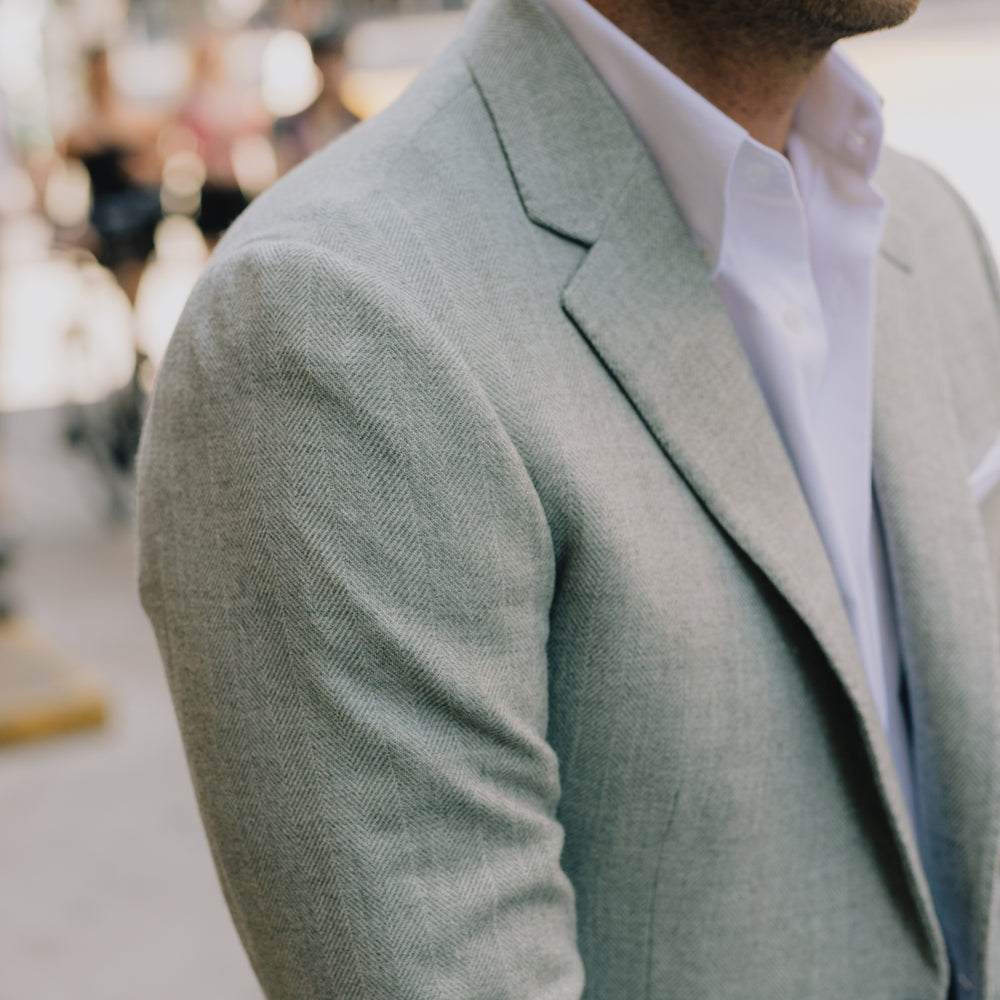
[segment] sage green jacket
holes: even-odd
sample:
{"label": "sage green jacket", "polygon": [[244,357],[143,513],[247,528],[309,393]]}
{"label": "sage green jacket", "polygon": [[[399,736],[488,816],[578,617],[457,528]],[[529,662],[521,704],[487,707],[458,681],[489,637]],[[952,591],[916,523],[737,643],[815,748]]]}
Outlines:
{"label": "sage green jacket", "polygon": [[206,827],[233,917],[269,998],[359,1000],[943,1000],[953,979],[962,998],[1000,998],[995,893],[1000,812],[998,587],[1000,492],[968,481],[1000,434],[1000,308],[996,279],[977,231],[952,191],[921,165],[888,155],[879,179],[893,207],[878,267],[874,478],[888,544],[909,681],[920,835],[914,834],[832,572],[791,465],[707,271],[644,147],[593,70],[537,0],[482,0],[457,43],[390,109],[296,171],[259,199],[227,235],[190,300],[160,373],[140,459],[141,590],[162,650]]}

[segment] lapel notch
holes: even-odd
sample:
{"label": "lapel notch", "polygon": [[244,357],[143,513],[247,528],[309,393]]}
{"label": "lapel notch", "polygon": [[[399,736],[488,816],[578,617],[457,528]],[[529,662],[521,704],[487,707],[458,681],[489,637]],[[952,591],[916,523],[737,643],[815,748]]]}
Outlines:
{"label": "lapel notch", "polygon": [[491,113],[527,215],[536,223],[587,246],[600,235],[609,207],[645,152],[617,103],[544,4],[525,0],[486,0],[471,9],[464,44],[466,61]]}

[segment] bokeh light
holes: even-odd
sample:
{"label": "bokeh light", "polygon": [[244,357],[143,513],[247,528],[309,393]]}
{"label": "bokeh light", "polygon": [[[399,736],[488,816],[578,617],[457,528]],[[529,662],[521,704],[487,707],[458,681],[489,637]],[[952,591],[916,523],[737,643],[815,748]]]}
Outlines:
{"label": "bokeh light", "polygon": [[319,92],[321,81],[319,73],[313,63],[309,43],[301,33],[290,30],[274,32],[264,48],[262,64],[262,94],[264,105],[273,116],[285,116],[295,114],[309,105]]}

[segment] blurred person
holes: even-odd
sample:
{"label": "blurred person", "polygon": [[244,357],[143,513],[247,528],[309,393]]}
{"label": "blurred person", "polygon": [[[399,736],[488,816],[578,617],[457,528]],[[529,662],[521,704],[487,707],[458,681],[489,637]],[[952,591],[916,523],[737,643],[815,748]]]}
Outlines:
{"label": "blurred person", "polygon": [[140,464],[141,590],[163,653],[202,811],[231,912],[268,998],[561,1000],[996,997],[1000,988],[996,883],[1000,810],[1000,321],[996,272],[967,209],[938,175],[882,146],[879,96],[831,47],[837,39],[905,21],[918,0],[479,0],[458,41],[390,110],[358,127],[262,196],[227,236],[191,299],[161,367]]}
{"label": "blurred person", "polygon": [[345,107],[341,98],[341,87],[346,67],[344,48],[344,32],[340,29],[334,29],[311,39],[310,46],[314,63],[320,74],[321,91],[309,106],[295,115],[279,118],[272,127],[279,174],[283,174],[345,132],[358,121],[357,117]]}
{"label": "blurred person", "polygon": [[235,158],[239,140],[251,135],[264,135],[269,125],[269,119],[259,98],[230,77],[226,64],[227,35],[210,33],[195,40],[190,90],[178,113],[178,122],[188,130],[194,148],[204,163],[206,174],[202,190],[197,222],[208,244],[212,246],[250,202],[249,194],[240,187]]}
{"label": "blurred person", "polygon": [[79,159],[87,170],[92,194],[90,220],[96,239],[96,255],[99,262],[110,270],[133,306],[144,269],[152,251],[155,229],[162,216],[159,193],[161,164],[157,150],[157,138],[165,121],[160,117],[137,111],[121,94],[114,84],[110,70],[108,49],[99,47],[85,53],[85,79],[88,102],[84,112],[60,142],[61,154]]}
{"label": "blurred person", "polygon": [[[78,159],[86,169],[91,185],[90,225],[96,242],[93,248],[98,262],[110,271],[134,310],[142,279],[153,252],[156,229],[163,216],[160,195],[162,164],[157,144],[167,118],[135,108],[114,83],[108,48],[99,47],[86,51],[84,59],[87,107],[60,142],[61,155]],[[132,472],[147,397],[138,377],[145,356],[134,342],[135,362],[131,379],[95,406],[70,406],[65,433],[68,443],[83,450],[94,461],[110,494],[109,515],[117,521],[129,515],[131,489],[120,480]]]}

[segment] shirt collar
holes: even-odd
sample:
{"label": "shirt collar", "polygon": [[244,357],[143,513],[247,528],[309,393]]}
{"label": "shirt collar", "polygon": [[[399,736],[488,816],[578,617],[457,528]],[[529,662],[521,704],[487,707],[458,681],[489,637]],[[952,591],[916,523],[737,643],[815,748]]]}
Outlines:
{"label": "shirt collar", "polygon": [[[777,156],[748,135],[747,131],[700,95],[584,0],[546,0],[547,5],[600,75],[647,146],[700,250],[709,262],[717,260],[722,245],[725,218],[727,183],[731,165],[746,143]],[[870,178],[878,161],[882,141],[881,98],[866,80],[839,54],[831,51],[820,64],[797,107],[792,128],[822,155],[836,159]]]}
{"label": "shirt collar", "polygon": [[827,56],[817,69],[798,104],[793,122],[793,133],[808,141],[833,160],[860,171],[866,179],[872,178],[878,163],[883,140],[882,97],[845,57],[834,51]]}

